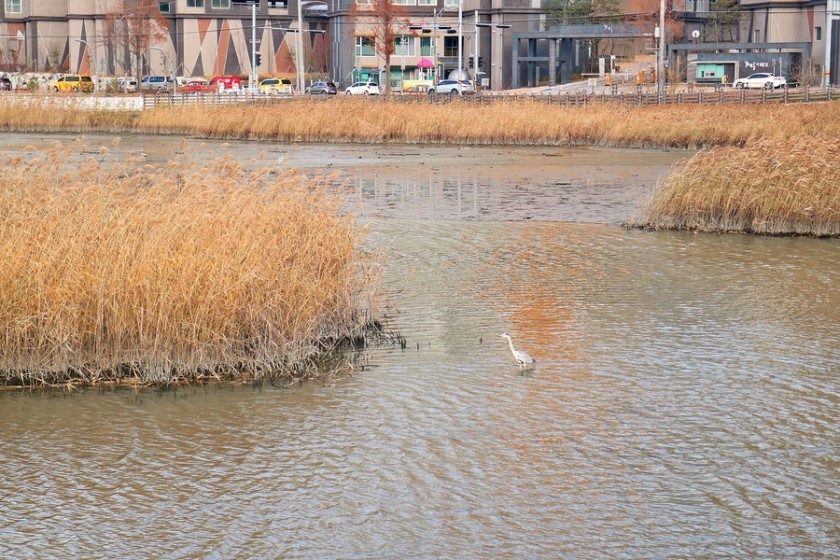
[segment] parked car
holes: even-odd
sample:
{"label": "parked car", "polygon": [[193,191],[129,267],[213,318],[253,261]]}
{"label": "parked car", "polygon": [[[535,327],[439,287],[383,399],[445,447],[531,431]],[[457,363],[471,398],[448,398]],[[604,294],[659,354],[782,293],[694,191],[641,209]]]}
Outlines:
{"label": "parked car", "polygon": [[228,90],[241,90],[241,78],[238,76],[214,76],[210,81],[210,86],[219,91]]}
{"label": "parked car", "polygon": [[142,79],[140,86],[142,90],[167,91],[173,87],[173,83],[168,76],[157,76],[153,75],[151,76],[147,76]]}
{"label": "parked car", "polygon": [[189,81],[185,84],[176,88],[176,93],[209,93],[214,91],[214,87],[210,85],[209,81],[205,79],[194,79]]}
{"label": "parked car", "polygon": [[319,81],[314,83],[307,87],[307,92],[312,95],[337,95],[337,87],[335,83],[327,81]]}
{"label": "parked car", "polygon": [[57,92],[84,92],[89,93],[94,91],[94,84],[90,76],[70,75],[64,75],[57,79],[53,84],[53,90]]}
{"label": "parked car", "polygon": [[369,95],[379,95],[380,93],[379,84],[372,82],[356,82],[344,90],[346,95],[356,95],[360,94]]}
{"label": "parked car", "polygon": [[132,93],[138,91],[138,83],[135,78],[125,77],[120,77],[117,81],[117,85],[118,91],[125,93]]}
{"label": "parked car", "polygon": [[782,76],[775,76],[769,73],[755,73],[743,78],[736,79],[733,85],[734,88],[745,89],[776,89],[787,85],[786,78]]}
{"label": "parked car", "polygon": [[276,95],[292,95],[293,91],[292,83],[289,79],[273,78],[268,78],[263,80],[259,83],[258,90],[259,94]]}
{"label": "parked car", "polygon": [[470,81],[464,80],[441,80],[437,85],[428,89],[428,95],[434,95],[438,94],[454,96],[459,95],[471,95],[476,93],[474,86]]}
{"label": "parked car", "polygon": [[0,91],[11,91],[12,89],[12,83],[9,77],[3,76],[4,77],[0,77]]}

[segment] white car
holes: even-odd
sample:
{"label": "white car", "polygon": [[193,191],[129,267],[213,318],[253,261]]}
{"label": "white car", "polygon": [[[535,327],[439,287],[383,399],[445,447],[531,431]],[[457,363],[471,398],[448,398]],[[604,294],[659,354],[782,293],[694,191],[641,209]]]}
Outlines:
{"label": "white car", "polygon": [[739,89],[774,89],[786,86],[786,78],[782,76],[775,76],[769,73],[755,73],[743,78],[739,78],[733,83],[733,87]]}
{"label": "white car", "polygon": [[138,88],[138,83],[135,78],[125,77],[119,77],[117,86],[119,92],[132,93],[137,92]]}
{"label": "white car", "polygon": [[369,95],[380,95],[380,90],[378,84],[373,82],[357,82],[345,89],[345,95],[356,95],[360,94]]}

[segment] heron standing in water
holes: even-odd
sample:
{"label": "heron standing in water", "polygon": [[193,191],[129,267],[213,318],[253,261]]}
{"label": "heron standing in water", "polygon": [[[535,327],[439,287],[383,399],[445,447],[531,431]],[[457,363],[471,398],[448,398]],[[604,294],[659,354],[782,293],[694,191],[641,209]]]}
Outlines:
{"label": "heron standing in water", "polygon": [[502,338],[506,338],[509,344],[511,352],[519,365],[522,367],[536,363],[536,362],[527,352],[515,349],[512,342],[511,336],[507,333],[503,333],[501,336]]}

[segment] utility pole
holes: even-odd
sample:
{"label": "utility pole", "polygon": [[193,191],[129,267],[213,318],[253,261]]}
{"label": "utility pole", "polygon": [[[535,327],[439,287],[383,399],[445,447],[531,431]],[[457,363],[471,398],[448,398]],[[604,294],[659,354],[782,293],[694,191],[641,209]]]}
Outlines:
{"label": "utility pole", "polygon": [[252,3],[252,37],[251,41],[252,47],[251,58],[252,64],[249,88],[252,95],[257,92],[258,84],[257,85],[258,78],[256,64],[256,51],[257,47],[256,38],[256,3]]}
{"label": "utility pole", "polygon": [[463,0],[458,0],[458,73],[457,78],[458,80],[462,79],[463,64],[462,47],[463,38],[462,35],[462,8]]}
{"label": "utility pole", "polygon": [[665,82],[665,62],[666,50],[665,21],[665,12],[666,4],[665,0],[660,0],[659,45],[659,52],[657,72],[657,88],[660,95],[664,94]]}
{"label": "utility pole", "polygon": [[296,56],[297,84],[298,94],[305,92],[305,80],[303,70],[303,34],[304,30],[303,26],[302,5],[302,0],[297,0],[298,33],[297,49]]}

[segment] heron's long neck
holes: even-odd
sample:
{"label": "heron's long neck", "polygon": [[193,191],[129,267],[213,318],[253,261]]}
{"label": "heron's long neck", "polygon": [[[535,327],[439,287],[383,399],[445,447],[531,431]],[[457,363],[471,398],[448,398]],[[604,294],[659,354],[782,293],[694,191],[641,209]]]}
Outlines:
{"label": "heron's long neck", "polygon": [[512,343],[512,339],[509,337],[507,338],[508,340],[511,351],[515,354],[515,349]]}

